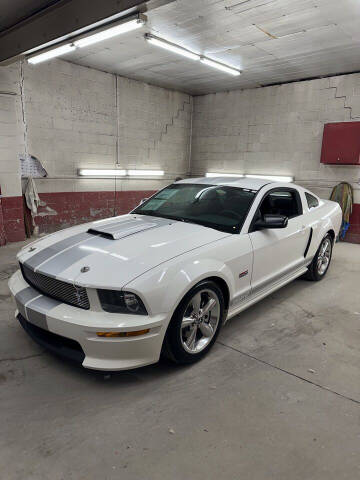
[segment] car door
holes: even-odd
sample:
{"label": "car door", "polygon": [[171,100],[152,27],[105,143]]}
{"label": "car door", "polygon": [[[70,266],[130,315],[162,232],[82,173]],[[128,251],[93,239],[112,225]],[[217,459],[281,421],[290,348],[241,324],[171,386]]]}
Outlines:
{"label": "car door", "polygon": [[[304,256],[310,233],[310,228],[306,225],[301,198],[297,189],[283,187],[272,189],[265,193],[255,214],[249,229],[249,235],[253,248],[253,266],[251,282],[252,288],[252,294],[265,290],[278,281],[300,268],[304,263]],[[254,223],[259,216],[270,213],[286,215],[288,219],[287,227],[279,229],[271,229],[255,230]]]}

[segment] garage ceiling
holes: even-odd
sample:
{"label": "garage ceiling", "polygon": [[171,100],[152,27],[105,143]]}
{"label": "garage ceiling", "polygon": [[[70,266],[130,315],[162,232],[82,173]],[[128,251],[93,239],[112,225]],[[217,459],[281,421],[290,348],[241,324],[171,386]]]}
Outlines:
{"label": "garage ceiling", "polygon": [[0,0],[0,32],[9,28],[39,12],[48,7],[53,5],[60,0],[11,0],[13,1],[5,0]]}
{"label": "garage ceiling", "polygon": [[[69,54],[64,58],[78,64],[194,94],[202,94],[230,89],[247,88],[308,78],[351,72],[360,70],[360,0],[177,0],[148,12],[148,22],[145,28],[88,47]],[[232,65],[244,71],[240,77],[232,77],[201,64],[147,44],[143,38],[144,32],[149,32],[216,60]]]}

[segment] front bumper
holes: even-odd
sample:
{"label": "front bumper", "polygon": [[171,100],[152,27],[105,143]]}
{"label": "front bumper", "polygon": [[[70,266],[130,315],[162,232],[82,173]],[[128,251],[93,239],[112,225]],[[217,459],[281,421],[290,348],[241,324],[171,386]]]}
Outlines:
{"label": "front bumper", "polygon": [[[58,336],[55,343],[60,346],[63,337],[63,344],[69,343],[65,339],[73,340],[81,347],[77,358],[85,368],[100,370],[125,370],[139,367],[155,363],[159,360],[162,345],[167,326],[169,321],[168,314],[162,314],[151,316],[142,316],[107,313],[103,311],[85,310],[59,302],[36,291],[24,279],[19,269],[11,278],[9,282],[9,287],[17,305],[16,316],[20,315],[24,320],[18,317],[24,328],[34,340],[58,354],[64,353],[67,349],[61,348],[56,351],[49,345],[40,341],[35,337],[47,338],[46,331]],[[151,331],[144,335],[134,337],[106,338],[97,336],[95,332],[102,331],[128,332],[149,329]],[[48,335],[51,341],[54,336]]]}

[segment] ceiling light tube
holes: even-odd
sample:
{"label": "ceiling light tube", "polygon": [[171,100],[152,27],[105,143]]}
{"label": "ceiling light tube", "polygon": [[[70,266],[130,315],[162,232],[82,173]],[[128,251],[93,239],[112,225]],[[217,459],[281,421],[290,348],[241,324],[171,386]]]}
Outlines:
{"label": "ceiling light tube", "polygon": [[78,171],[78,175],[83,176],[98,176],[96,177],[103,176],[112,176],[110,177],[119,176],[125,176],[127,172],[125,171],[127,170],[119,169],[79,169]]}
{"label": "ceiling light tube", "polygon": [[101,41],[106,40],[121,34],[141,28],[145,23],[145,19],[142,15],[141,17],[130,20],[117,25],[79,39],[74,42],[74,46],[81,48],[97,43]]}
{"label": "ceiling light tube", "polygon": [[231,173],[221,173],[211,172],[207,172],[206,175],[206,177],[237,177],[241,178],[245,176],[243,174]]}
{"label": "ceiling light tube", "polygon": [[36,64],[72,52],[77,48],[81,48],[113,37],[139,28],[145,24],[147,19],[145,15],[141,14],[137,14],[136,18],[134,16],[114,25],[114,22],[109,24],[108,28],[104,27],[95,31],[94,30],[84,34],[78,39],[66,44],[49,48],[31,56],[27,57],[29,63]]}
{"label": "ceiling light tube", "polygon": [[162,176],[164,175],[164,171],[162,170],[128,170],[127,173],[130,176]]}
{"label": "ceiling light tube", "polygon": [[154,36],[150,34],[145,34],[145,38],[149,43],[165,49],[172,52],[186,57],[193,60],[199,60],[200,56],[184,48],[167,41]]}
{"label": "ceiling light tube", "polygon": [[32,64],[37,64],[50,59],[69,53],[76,49],[76,47],[72,44],[66,44],[61,46],[33,56],[28,58],[28,62]]}
{"label": "ceiling light tube", "polygon": [[260,175],[246,174],[245,177],[247,178],[262,179],[266,179],[278,182],[285,182],[290,183],[294,181],[294,177],[292,176],[284,176],[264,175]]}
{"label": "ceiling light tube", "polygon": [[206,65],[222,71],[235,76],[239,76],[241,73],[241,71],[232,67],[223,64],[203,56],[201,56],[200,61]]}

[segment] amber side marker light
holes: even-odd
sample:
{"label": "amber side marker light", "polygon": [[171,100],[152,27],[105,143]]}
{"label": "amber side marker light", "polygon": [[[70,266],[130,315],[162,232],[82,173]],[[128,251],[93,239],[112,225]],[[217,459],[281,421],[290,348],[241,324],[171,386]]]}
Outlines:
{"label": "amber side marker light", "polygon": [[97,336],[102,337],[131,337],[138,336],[146,334],[151,330],[149,329],[145,329],[143,330],[127,332],[97,332]]}

